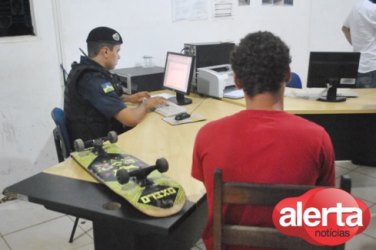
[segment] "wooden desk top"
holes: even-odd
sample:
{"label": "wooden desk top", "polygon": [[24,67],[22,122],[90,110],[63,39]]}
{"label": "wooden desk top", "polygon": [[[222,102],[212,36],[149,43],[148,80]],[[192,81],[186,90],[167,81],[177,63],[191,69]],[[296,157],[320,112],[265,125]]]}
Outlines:
{"label": "wooden desk top", "polygon": [[[207,120],[205,121],[174,126],[170,125],[161,119],[163,117],[154,112],[149,113],[141,123],[131,130],[119,136],[118,145],[123,148],[125,152],[133,155],[149,164],[154,164],[157,158],[164,157],[168,160],[170,168],[166,174],[173,178],[182,184],[185,189],[188,199],[194,202],[200,199],[205,193],[205,189],[202,183],[191,177],[191,168],[193,147],[196,134],[199,129],[209,121],[217,119],[224,116],[229,115],[244,109],[244,107],[239,106],[209,98],[203,99],[199,97],[190,95],[190,97],[194,102],[190,105],[186,106],[187,111],[203,115]],[[82,180],[96,182],[86,171],[84,171],[73,159],[69,158],[61,163],[47,169],[43,172]]]}
{"label": "wooden desk top", "polygon": [[[297,114],[353,114],[376,113],[376,88],[373,89],[354,89],[353,91],[357,92],[359,96],[356,98],[349,98],[344,102],[335,103],[325,102],[309,99],[302,99],[290,97],[284,97],[284,110],[290,113]],[[223,100],[227,102],[232,103],[244,107],[245,103],[244,98],[240,99],[232,99],[224,98]]]}

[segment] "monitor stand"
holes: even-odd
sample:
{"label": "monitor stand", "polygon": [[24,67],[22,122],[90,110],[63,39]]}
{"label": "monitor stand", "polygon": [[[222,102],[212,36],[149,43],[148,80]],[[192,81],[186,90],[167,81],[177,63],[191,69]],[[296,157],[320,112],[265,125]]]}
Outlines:
{"label": "monitor stand", "polygon": [[346,101],[346,97],[341,97],[337,96],[337,88],[339,81],[336,79],[330,79],[328,85],[327,89],[327,93],[326,97],[322,97],[318,98],[319,101],[330,102],[342,102]]}
{"label": "monitor stand", "polygon": [[176,97],[172,97],[168,99],[170,101],[178,105],[187,105],[192,103],[192,100],[190,98],[186,98],[184,95],[184,94],[176,92]]}

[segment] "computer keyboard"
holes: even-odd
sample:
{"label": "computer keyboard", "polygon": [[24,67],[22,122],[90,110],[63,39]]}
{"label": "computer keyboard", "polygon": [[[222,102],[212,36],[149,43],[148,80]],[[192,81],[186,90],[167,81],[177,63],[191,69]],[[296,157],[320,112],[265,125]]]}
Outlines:
{"label": "computer keyboard", "polygon": [[157,106],[155,110],[154,111],[159,114],[165,117],[175,116],[176,114],[184,112],[187,112],[185,108],[167,100],[166,105],[161,106]]}

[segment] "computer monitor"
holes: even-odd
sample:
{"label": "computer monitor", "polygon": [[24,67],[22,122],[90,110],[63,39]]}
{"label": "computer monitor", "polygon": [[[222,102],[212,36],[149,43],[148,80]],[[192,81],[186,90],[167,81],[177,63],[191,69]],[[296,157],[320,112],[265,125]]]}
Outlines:
{"label": "computer monitor", "polygon": [[163,87],[172,90],[176,92],[176,96],[169,99],[171,101],[179,105],[186,105],[192,103],[191,99],[185,97],[184,95],[189,95],[190,91],[194,64],[194,56],[171,52],[167,52],[165,68],[165,72],[164,76]]}
{"label": "computer monitor", "polygon": [[327,93],[326,97],[319,98],[320,101],[337,102],[345,101],[346,97],[337,97],[337,88],[354,88],[357,76],[359,63],[360,53],[358,52],[311,52],[310,54],[307,83],[307,87],[312,88],[327,88]]}

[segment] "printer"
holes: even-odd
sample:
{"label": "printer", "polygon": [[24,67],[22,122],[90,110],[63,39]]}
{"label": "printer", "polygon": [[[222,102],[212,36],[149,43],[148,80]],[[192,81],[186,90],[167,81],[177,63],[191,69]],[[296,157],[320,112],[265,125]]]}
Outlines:
{"label": "printer", "polygon": [[234,90],[235,88],[233,73],[230,64],[219,65],[199,68],[197,70],[197,92],[204,95],[209,96],[216,98],[224,98],[224,93],[228,90]]}

